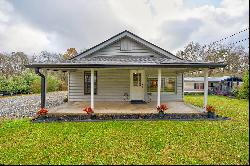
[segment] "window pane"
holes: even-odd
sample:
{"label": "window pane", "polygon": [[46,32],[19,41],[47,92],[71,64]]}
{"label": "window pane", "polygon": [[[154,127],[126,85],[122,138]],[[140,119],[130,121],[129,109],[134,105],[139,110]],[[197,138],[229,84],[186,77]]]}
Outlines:
{"label": "window pane", "polygon": [[168,92],[175,92],[175,91],[176,87],[175,89],[176,85],[176,79],[174,78],[167,78],[166,82],[165,91]]}
{"label": "window pane", "polygon": [[199,89],[199,84],[198,83],[194,83],[194,89]]}
{"label": "window pane", "polygon": [[[89,71],[85,71],[84,74],[84,94],[91,94],[91,72]],[[94,74],[94,94],[97,94],[97,71],[95,71]]]}
{"label": "window pane", "polygon": [[200,83],[200,89],[204,89],[204,83]]}
{"label": "window pane", "polygon": [[141,86],[141,73],[138,73],[138,83],[139,85],[137,86]]}
{"label": "window pane", "polygon": [[[158,79],[156,78],[148,78],[147,85],[147,91],[150,92],[157,92],[158,88]],[[162,78],[161,83],[161,92],[165,91],[164,90],[165,84],[165,78]]]}
{"label": "window pane", "polygon": [[148,84],[147,82],[148,90],[146,91],[151,92],[157,92],[157,79],[155,78],[148,78]]}
{"label": "window pane", "polygon": [[138,73],[133,73],[133,86],[138,86]]}

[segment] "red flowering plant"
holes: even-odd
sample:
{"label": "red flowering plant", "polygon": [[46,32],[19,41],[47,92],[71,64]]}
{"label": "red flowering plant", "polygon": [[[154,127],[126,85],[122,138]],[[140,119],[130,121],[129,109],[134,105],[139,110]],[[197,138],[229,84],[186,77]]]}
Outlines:
{"label": "red flowering plant", "polygon": [[210,105],[207,105],[206,108],[207,114],[209,119],[210,118],[215,118],[215,111],[216,111],[214,107]]}
{"label": "red flowering plant", "polygon": [[169,107],[165,104],[161,104],[161,105],[157,107],[157,111],[160,113],[164,113],[168,108]]}
{"label": "red flowering plant", "polygon": [[209,112],[213,112],[214,113],[215,112],[215,108],[212,106],[211,105],[207,105],[206,107],[206,111]]}
{"label": "red flowering plant", "polygon": [[93,109],[91,107],[87,107],[82,110],[84,111],[88,114],[90,114],[94,113]]}
{"label": "red flowering plant", "polygon": [[37,115],[41,116],[42,115],[46,115],[48,112],[48,110],[44,108],[41,108],[37,113]]}

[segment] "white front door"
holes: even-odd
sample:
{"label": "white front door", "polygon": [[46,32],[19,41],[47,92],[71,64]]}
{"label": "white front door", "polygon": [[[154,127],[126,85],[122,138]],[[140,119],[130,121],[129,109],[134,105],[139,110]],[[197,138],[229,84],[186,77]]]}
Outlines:
{"label": "white front door", "polygon": [[144,96],[145,74],[144,70],[131,70],[130,73],[130,100],[144,100]]}

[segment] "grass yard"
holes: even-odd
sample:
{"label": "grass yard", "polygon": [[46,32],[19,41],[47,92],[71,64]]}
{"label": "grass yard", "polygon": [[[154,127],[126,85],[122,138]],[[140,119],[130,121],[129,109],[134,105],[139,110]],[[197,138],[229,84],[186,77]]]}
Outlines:
{"label": "grass yard", "polygon": [[[124,121],[108,122],[91,122],[47,123],[32,124],[28,119],[20,120],[4,121],[0,122],[0,164],[249,164],[249,102],[246,100],[230,99],[225,97],[209,96],[209,103],[218,109],[218,114],[233,118],[229,121],[140,121],[128,122]],[[198,106],[202,106],[203,100],[203,96],[185,96],[185,101]]]}

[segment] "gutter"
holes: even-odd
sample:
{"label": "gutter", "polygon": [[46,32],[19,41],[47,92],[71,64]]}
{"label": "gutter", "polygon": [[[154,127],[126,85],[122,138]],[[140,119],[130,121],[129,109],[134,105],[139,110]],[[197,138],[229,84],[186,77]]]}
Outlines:
{"label": "gutter", "polygon": [[41,109],[44,109],[45,107],[45,77],[41,72],[40,74],[39,68],[35,68],[35,73],[41,77]]}
{"label": "gutter", "polygon": [[156,68],[154,67],[169,68],[184,68],[182,67],[191,68],[208,68],[213,69],[219,67],[226,67],[227,65],[228,64],[214,63],[209,63],[211,64],[203,63],[186,63],[164,64],[88,64],[74,63],[70,63],[52,64],[44,64],[35,63],[37,64],[33,64],[25,65],[25,67],[30,68],[93,68],[109,68],[116,67],[120,68],[127,67],[151,67]]}

